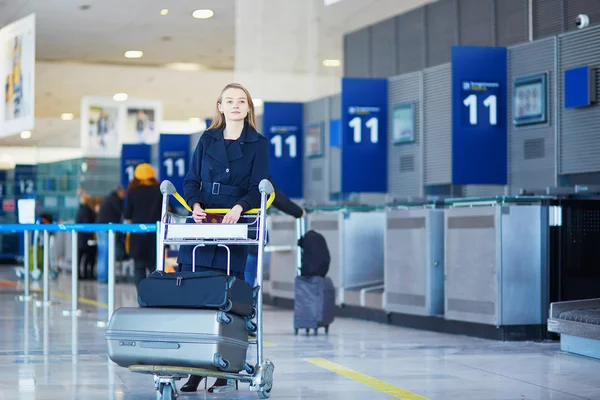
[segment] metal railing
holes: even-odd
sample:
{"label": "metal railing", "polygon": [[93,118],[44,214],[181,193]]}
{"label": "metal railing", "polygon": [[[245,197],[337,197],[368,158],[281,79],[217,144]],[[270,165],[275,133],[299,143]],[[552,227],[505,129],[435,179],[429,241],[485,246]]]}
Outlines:
{"label": "metal railing", "polygon": [[[110,321],[111,316],[115,309],[115,232],[130,233],[144,233],[157,232],[159,228],[159,221],[155,224],[0,224],[0,233],[24,233],[24,294],[18,298],[23,301],[30,301],[32,298],[30,294],[30,265],[32,261],[29,256],[29,248],[31,244],[30,233],[43,232],[43,299],[42,304],[46,306],[50,305],[49,275],[50,267],[49,234],[53,232],[71,232],[71,269],[72,277],[71,288],[72,292],[71,313],[78,314],[78,278],[79,274],[77,236],[79,232],[108,232],[108,317],[106,322]],[[38,253],[34,251],[35,258]],[[37,269],[37,259],[35,265]]]}

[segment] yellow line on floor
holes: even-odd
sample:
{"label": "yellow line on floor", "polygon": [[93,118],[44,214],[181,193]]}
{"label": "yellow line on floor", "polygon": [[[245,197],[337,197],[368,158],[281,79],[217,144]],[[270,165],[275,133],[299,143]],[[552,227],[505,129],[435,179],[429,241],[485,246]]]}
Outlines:
{"label": "yellow line on floor", "polygon": [[[78,302],[102,308],[108,308],[108,305],[105,303],[98,302],[94,300],[86,298],[79,297]],[[63,292],[51,291],[50,294],[54,296],[60,297],[66,299],[71,299],[72,296]],[[15,281],[0,279],[0,283],[1,283],[17,287],[18,283]],[[276,345],[269,342],[263,341],[264,347],[273,347]],[[34,292],[42,292],[42,289],[36,288],[29,289]],[[249,338],[250,340],[254,340],[253,338]]]}
{"label": "yellow line on floor", "polygon": [[406,400],[429,400],[426,398],[388,383],[364,374],[345,367],[322,358],[311,358],[306,360],[313,364],[366,385],[399,399]]}

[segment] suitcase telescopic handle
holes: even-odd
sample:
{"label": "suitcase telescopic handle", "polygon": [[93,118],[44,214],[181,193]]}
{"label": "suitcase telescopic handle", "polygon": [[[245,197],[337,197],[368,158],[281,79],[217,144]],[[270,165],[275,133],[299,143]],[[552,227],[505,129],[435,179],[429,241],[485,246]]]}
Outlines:
{"label": "suitcase telescopic handle", "polygon": [[[188,211],[192,213],[192,209],[176,190],[172,182],[166,180],[161,183],[160,189],[163,194],[173,195],[178,202]],[[267,210],[271,205],[275,198],[275,192],[271,183],[266,179],[260,182],[259,189],[261,192],[265,192],[269,195],[266,206]],[[231,210],[228,208],[215,208],[213,209],[205,209],[204,212],[212,214],[226,214]],[[260,208],[249,209],[245,214],[257,214],[260,212]]]}

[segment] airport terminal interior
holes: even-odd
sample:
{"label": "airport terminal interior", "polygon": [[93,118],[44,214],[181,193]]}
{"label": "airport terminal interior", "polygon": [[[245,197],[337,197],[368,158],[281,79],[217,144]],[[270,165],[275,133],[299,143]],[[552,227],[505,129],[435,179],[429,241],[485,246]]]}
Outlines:
{"label": "airport terminal interior", "polygon": [[0,399],[146,400],[209,399],[600,400],[600,185],[600,0],[143,0],[0,0],[0,223]]}

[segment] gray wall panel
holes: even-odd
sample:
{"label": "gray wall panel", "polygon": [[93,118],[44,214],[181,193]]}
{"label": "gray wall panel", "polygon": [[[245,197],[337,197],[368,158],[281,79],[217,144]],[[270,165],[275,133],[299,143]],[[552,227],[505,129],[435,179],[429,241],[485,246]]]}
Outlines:
{"label": "gray wall panel", "polygon": [[565,18],[565,31],[574,31],[578,30],[575,22],[577,15],[582,14],[588,15],[590,19],[590,25],[596,25],[600,23],[600,1],[596,0],[569,0],[564,2]]}
{"label": "gray wall panel", "polygon": [[395,75],[397,68],[396,69],[397,56],[396,52],[398,48],[396,41],[397,37],[396,32],[396,18],[392,18],[381,22],[375,25],[371,29],[370,41],[371,53],[370,57],[371,65],[370,72],[372,77],[385,78]]}
{"label": "gray wall panel", "polygon": [[[317,158],[305,158],[304,163],[304,196],[306,201],[313,203],[318,203],[322,204],[327,202],[329,197],[329,176],[328,172],[329,154],[328,149],[330,148],[326,145],[324,147],[324,156]],[[328,107],[328,98],[322,98],[304,104],[304,130],[311,125],[324,122],[324,129],[327,133]],[[325,133],[324,144],[328,143],[328,138]]]}
{"label": "gray wall panel", "polygon": [[427,22],[426,42],[427,44],[427,66],[434,66],[451,61],[451,46],[458,44],[459,37],[458,30],[458,13],[457,0],[440,0],[426,6]]}
{"label": "gray wall panel", "polygon": [[424,111],[423,141],[424,147],[424,185],[451,184],[452,123],[451,94],[451,64],[446,64],[424,70],[424,97],[423,101]]}
{"label": "gray wall panel", "polygon": [[563,0],[533,0],[533,35],[534,39],[542,38],[555,35],[562,33],[564,29],[563,25],[564,21],[564,9]]}
{"label": "gray wall panel", "polygon": [[459,43],[462,45],[477,46],[492,46],[494,43],[494,0],[459,0],[458,6],[459,14]]}
{"label": "gray wall panel", "polygon": [[[600,25],[577,32],[563,35],[559,37],[559,98],[560,142],[559,146],[560,158],[560,166],[559,170],[561,174],[573,174],[600,171],[600,135],[597,130],[600,125],[600,107],[597,103],[589,107],[574,109],[564,109],[564,71],[584,65],[595,67],[600,66]],[[595,81],[599,82],[598,75]]]}
{"label": "gray wall panel", "polygon": [[422,7],[399,16],[396,23],[397,27],[397,74],[418,71],[426,68],[426,8]]}
{"label": "gray wall panel", "polygon": [[344,36],[344,76],[349,77],[370,77],[371,75],[370,67],[371,51],[370,45],[371,45],[370,37],[372,28],[368,27],[348,34]]}
{"label": "gray wall panel", "polygon": [[500,196],[505,194],[505,186],[493,185],[465,185],[463,188],[463,195],[466,197],[481,197]]}
{"label": "gray wall panel", "polygon": [[[549,38],[510,48],[508,52],[508,76],[509,80],[508,97],[508,127],[509,149],[509,185],[511,194],[517,194],[520,188],[531,189],[541,189],[555,185],[556,171],[554,108],[555,60],[556,37]],[[512,122],[513,118],[512,83],[517,78],[534,75],[541,73],[547,73],[548,85],[547,95],[548,103],[548,123],[517,127]]]}
{"label": "gray wall panel", "polygon": [[496,38],[495,42],[497,46],[509,46],[528,41],[529,35],[529,9],[528,0],[495,0],[495,24]]}
{"label": "gray wall panel", "polygon": [[[420,196],[422,189],[421,177],[422,173],[421,162],[421,128],[420,119],[422,72],[415,72],[390,78],[388,91],[389,99],[388,156],[388,191],[391,195],[400,197],[405,196]],[[415,143],[398,145],[393,145],[393,111],[395,106],[403,103],[415,103]]]}

